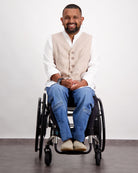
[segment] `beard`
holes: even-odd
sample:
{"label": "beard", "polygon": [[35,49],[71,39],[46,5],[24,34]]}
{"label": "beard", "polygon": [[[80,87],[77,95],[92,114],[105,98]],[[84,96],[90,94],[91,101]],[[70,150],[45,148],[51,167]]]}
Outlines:
{"label": "beard", "polygon": [[78,26],[76,25],[78,24],[74,23],[76,26],[75,28],[71,29],[68,27],[68,25],[72,24],[70,23],[67,24],[67,27],[65,27],[65,31],[69,34],[73,34],[77,33],[80,29],[80,26]]}

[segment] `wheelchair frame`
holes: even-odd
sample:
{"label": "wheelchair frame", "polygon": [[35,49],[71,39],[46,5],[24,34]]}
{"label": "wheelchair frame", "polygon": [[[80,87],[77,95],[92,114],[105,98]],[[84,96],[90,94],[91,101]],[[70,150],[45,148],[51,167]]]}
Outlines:
{"label": "wheelchair frame", "polygon": [[[106,137],[105,132],[105,122],[103,106],[101,100],[95,96],[94,97],[95,105],[92,111],[93,115],[90,116],[87,127],[85,133],[85,137],[88,137],[89,148],[85,152],[81,151],[60,151],[57,146],[58,142],[58,138],[60,138],[60,134],[58,126],[52,112],[50,105],[46,103],[47,99],[46,98],[46,92],[45,94],[44,92],[42,100],[41,98],[38,99],[37,118],[36,124],[35,145],[35,152],[39,151],[39,160],[42,157],[43,145],[46,134],[46,130],[48,127],[51,128],[50,134],[50,138],[47,139],[46,142],[44,149],[45,156],[44,161],[45,159],[45,163],[48,167],[51,163],[52,159],[52,151],[50,147],[54,145],[55,151],[60,154],[67,154],[71,155],[82,154],[86,154],[90,153],[92,149],[92,145],[93,145],[95,156],[96,165],[100,166],[102,155],[103,150],[104,152],[105,146]],[[74,108],[71,103],[69,107],[68,105],[68,111],[72,111],[73,113]]]}

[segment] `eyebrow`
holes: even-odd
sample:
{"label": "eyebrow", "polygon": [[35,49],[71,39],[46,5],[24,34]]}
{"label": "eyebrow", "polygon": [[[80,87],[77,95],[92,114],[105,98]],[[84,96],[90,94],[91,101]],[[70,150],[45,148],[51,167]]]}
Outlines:
{"label": "eyebrow", "polygon": [[[70,17],[69,15],[65,15],[64,18],[67,17],[71,18]],[[77,15],[73,15],[73,17],[80,17]]]}

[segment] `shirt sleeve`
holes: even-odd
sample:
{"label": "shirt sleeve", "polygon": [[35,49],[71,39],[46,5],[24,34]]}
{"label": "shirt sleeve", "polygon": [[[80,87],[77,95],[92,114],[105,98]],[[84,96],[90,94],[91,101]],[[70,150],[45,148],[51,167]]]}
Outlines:
{"label": "shirt sleeve", "polygon": [[50,36],[47,40],[45,45],[43,59],[44,69],[46,74],[47,80],[51,81],[50,80],[50,79],[53,74],[57,74],[58,73],[60,74],[59,70],[57,69],[55,64],[54,63],[53,52],[52,37]]}
{"label": "shirt sleeve", "polygon": [[82,74],[82,79],[85,79],[87,81],[88,85],[89,86],[93,88],[94,90],[96,87],[95,82],[95,78],[98,68],[99,63],[98,60],[99,57],[97,56],[96,51],[95,41],[93,37],[91,51],[91,57],[89,62],[87,71],[86,72]]}

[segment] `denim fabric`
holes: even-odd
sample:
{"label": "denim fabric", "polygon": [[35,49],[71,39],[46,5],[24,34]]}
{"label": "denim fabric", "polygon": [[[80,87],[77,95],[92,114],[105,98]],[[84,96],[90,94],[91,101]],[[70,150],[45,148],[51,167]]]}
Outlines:
{"label": "denim fabric", "polygon": [[93,97],[95,94],[94,90],[93,90],[89,87],[82,87],[73,91],[71,91],[71,94],[74,99],[74,104],[75,102],[76,107],[73,113],[74,128],[73,132],[71,132],[67,115],[67,106],[69,94],[69,89],[63,86],[58,84],[55,84],[50,87],[47,87],[46,89],[48,96],[48,101],[51,105],[52,109],[58,124],[60,131],[62,141],[66,141],[68,139],[72,139],[70,138],[77,140],[81,142],[83,142],[85,138],[85,130],[87,126],[87,123],[93,107],[94,107],[94,101]]}

